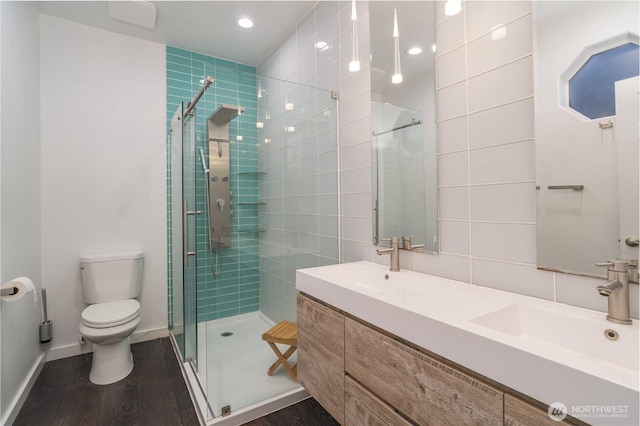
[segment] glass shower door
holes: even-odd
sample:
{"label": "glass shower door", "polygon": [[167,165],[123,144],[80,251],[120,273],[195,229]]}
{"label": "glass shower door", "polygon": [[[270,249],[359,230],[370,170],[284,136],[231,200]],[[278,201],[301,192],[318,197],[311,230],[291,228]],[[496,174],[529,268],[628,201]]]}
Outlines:
{"label": "glass shower door", "polygon": [[184,290],[184,325],[185,361],[192,363],[197,372],[198,351],[197,336],[197,283],[196,236],[196,172],[195,168],[196,160],[196,110],[192,109],[191,113],[183,117],[182,181],[182,196],[183,210],[182,214],[183,224],[183,268]]}
{"label": "glass shower door", "polygon": [[171,183],[171,238],[172,244],[170,249],[172,270],[171,277],[170,308],[169,325],[183,361],[185,350],[184,339],[184,312],[183,271],[182,230],[182,172],[174,165],[181,164],[183,135],[182,118],[183,105],[181,102],[171,120],[170,139],[170,153],[173,165],[171,172],[172,176]]}
{"label": "glass shower door", "polygon": [[195,245],[196,241],[195,202],[195,155],[196,133],[195,112],[183,117],[183,104],[181,104],[171,120],[171,164],[178,165],[178,169],[172,169],[171,175],[172,213],[171,225],[172,245],[172,304],[171,327],[183,361],[190,362],[197,371],[197,335],[196,270]]}

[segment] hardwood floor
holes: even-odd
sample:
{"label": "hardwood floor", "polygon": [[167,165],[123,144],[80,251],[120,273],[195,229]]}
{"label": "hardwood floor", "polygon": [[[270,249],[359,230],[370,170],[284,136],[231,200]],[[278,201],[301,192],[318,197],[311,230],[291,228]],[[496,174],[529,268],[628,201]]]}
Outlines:
{"label": "hardwood floor", "polygon": [[[109,425],[198,426],[199,422],[181,373],[179,364],[168,338],[164,338],[131,345],[135,366],[133,372],[126,378],[114,384],[103,386],[93,385],[88,378],[93,354],[84,355],[47,362],[35,383],[14,423],[17,426],[98,426]],[[248,426],[329,426],[338,424],[314,399],[309,399],[250,422]]]}
{"label": "hardwood floor", "polygon": [[252,421],[245,424],[245,426],[328,426],[339,425],[339,423],[332,417],[319,405],[315,399],[310,398],[265,416]]}
{"label": "hardwood floor", "polygon": [[117,425],[199,425],[198,420],[180,371],[180,367],[168,338],[165,338],[131,345],[135,366],[133,372],[126,378],[114,384],[102,386],[91,384],[88,378],[93,355],[89,354],[48,362],[44,367],[13,425],[50,425],[88,426]]}

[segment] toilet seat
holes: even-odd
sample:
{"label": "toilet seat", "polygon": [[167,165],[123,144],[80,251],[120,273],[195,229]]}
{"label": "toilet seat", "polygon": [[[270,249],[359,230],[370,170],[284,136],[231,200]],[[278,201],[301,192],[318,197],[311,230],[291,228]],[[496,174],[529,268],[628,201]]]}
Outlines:
{"label": "toilet seat", "polygon": [[82,311],[81,318],[82,324],[88,327],[95,328],[107,328],[121,325],[131,321],[140,315],[140,303],[136,300],[132,299],[111,302],[94,304],[89,306]]}

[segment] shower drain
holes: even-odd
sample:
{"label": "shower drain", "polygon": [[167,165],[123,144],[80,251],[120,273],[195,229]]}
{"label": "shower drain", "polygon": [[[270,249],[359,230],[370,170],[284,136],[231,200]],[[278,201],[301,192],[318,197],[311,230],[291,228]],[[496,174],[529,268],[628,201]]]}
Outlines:
{"label": "shower drain", "polygon": [[224,337],[228,337],[234,334],[232,333],[234,332],[227,331],[220,334],[222,335],[220,336]]}

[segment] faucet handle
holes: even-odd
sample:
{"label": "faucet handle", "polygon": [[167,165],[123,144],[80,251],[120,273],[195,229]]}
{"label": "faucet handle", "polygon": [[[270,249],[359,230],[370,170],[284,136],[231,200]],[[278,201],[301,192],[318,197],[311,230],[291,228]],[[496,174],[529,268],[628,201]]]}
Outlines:
{"label": "faucet handle", "polygon": [[610,260],[606,262],[600,263],[596,263],[596,266],[604,267],[607,266],[609,271],[620,272],[627,272],[629,268],[630,263],[628,259],[619,259],[615,260]]}
{"label": "faucet handle", "polygon": [[415,236],[402,236],[402,248],[406,250],[411,250],[412,242],[412,238]]}
{"label": "faucet handle", "polygon": [[381,241],[385,242],[389,242],[393,245],[394,244],[398,244],[399,241],[399,237],[391,237],[387,238],[381,238]]}

